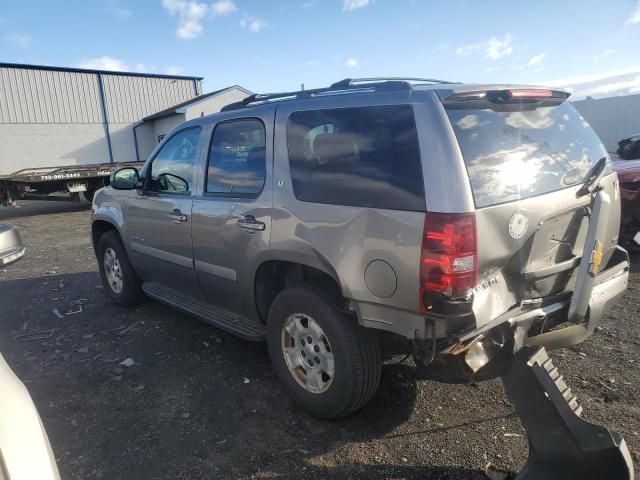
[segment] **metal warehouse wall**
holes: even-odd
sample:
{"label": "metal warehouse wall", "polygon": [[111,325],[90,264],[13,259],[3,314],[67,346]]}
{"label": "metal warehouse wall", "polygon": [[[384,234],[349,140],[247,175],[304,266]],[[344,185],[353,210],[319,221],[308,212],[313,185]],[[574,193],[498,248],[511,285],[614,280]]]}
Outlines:
{"label": "metal warehouse wall", "polygon": [[142,118],[197,96],[193,80],[182,80],[147,77],[127,77],[119,75],[105,75],[102,76],[109,117],[109,122],[117,124],[129,123],[138,121]]}
{"label": "metal warehouse wall", "polygon": [[[118,75],[106,72],[85,72],[0,66],[0,176],[26,168],[104,163],[110,162],[106,133],[108,128],[114,162],[136,161],[132,126],[144,117],[192,98],[201,92],[201,82],[190,78],[181,78],[128,75]],[[101,81],[104,94],[107,125],[100,95]]]}
{"label": "metal warehouse wall", "polygon": [[632,134],[640,133],[640,95],[627,95],[600,99],[589,99],[572,102],[576,108],[598,134],[609,152],[615,152],[617,148],[617,142],[621,139]]}
{"label": "metal warehouse wall", "polygon": [[44,124],[49,123],[102,123],[100,107],[98,83],[95,75],[64,72],[58,72],[9,68],[0,68],[0,123]]}

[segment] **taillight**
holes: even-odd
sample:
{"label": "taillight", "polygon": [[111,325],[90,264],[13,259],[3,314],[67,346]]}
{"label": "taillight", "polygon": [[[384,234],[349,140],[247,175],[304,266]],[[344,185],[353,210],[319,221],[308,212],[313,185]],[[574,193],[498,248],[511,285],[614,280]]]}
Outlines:
{"label": "taillight", "polygon": [[453,298],[466,296],[470,288],[476,286],[478,273],[477,256],[477,241],[475,217],[473,213],[454,214],[426,212],[422,246],[420,277],[420,303],[426,310],[425,294],[442,294],[447,297]]}

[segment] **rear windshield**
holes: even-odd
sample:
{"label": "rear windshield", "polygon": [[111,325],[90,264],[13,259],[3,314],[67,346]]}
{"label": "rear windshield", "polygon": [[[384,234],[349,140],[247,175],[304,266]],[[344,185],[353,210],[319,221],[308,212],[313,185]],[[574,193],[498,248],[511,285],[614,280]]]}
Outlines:
{"label": "rear windshield", "polygon": [[287,124],[287,140],[293,187],[296,198],[302,201],[320,203],[389,209],[421,211],[425,209],[424,190],[417,134],[413,111],[411,105],[392,105],[299,111],[291,114]]}
{"label": "rear windshield", "polygon": [[607,155],[605,148],[589,125],[567,101],[558,106],[544,107],[529,111],[500,112],[487,109],[448,109],[447,113],[456,135],[466,164],[477,208],[523,199],[558,190],[584,182],[590,170],[598,160]]}

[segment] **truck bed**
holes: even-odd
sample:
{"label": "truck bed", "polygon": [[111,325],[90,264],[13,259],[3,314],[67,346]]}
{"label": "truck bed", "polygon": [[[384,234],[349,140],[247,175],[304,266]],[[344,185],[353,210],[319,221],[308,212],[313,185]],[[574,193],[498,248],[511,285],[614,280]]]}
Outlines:
{"label": "truck bed", "polygon": [[138,168],[142,166],[144,162],[120,162],[118,163],[108,163],[89,165],[80,165],[48,167],[23,169],[7,175],[0,175],[0,182],[33,183],[66,180],[71,180],[109,176],[113,170],[125,167],[134,167]]}

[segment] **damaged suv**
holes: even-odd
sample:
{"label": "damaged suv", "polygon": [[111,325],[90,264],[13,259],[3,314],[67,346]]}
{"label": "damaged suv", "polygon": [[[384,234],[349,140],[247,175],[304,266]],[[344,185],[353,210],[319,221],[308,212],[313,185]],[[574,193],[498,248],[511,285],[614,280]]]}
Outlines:
{"label": "damaged suv", "polygon": [[292,398],[315,416],[330,418],[345,416],[366,404],[378,387],[381,372],[380,333],[389,332],[410,340],[416,361],[430,366],[445,381],[462,381],[499,375],[503,364],[524,345],[564,346],[582,342],[627,288],[629,264],[627,252],[619,246],[620,198],[618,180],[602,142],[567,100],[569,93],[542,88],[505,85],[470,85],[422,79],[346,79],[327,88],[249,97],[219,113],[182,123],[161,142],[140,171],[125,167],[112,175],[111,186],[99,191],[94,198],[92,236],[106,292],[120,305],[133,305],[145,294],[246,339],[267,341],[275,372]]}

